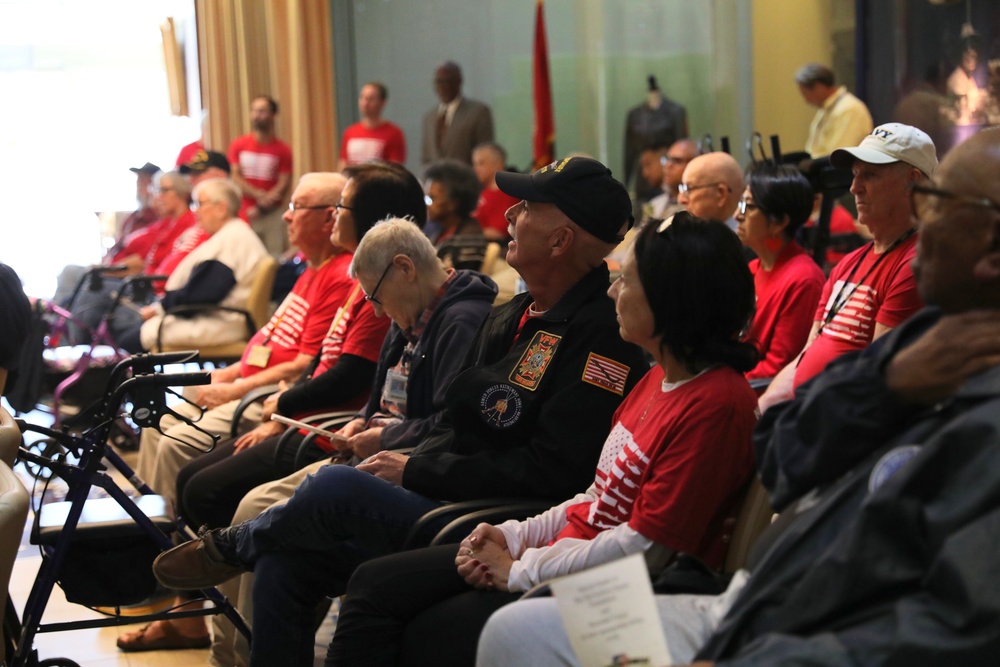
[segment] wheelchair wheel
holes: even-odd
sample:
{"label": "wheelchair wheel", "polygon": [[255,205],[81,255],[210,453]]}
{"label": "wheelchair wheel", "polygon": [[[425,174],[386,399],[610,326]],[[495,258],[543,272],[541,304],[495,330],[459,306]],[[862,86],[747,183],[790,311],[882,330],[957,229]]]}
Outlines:
{"label": "wheelchair wheel", "polygon": [[129,419],[121,417],[113,422],[108,440],[116,449],[122,452],[138,451],[140,439],[139,429],[133,425]]}
{"label": "wheelchair wheel", "polygon": [[50,659],[45,659],[38,662],[38,667],[80,667],[80,665],[74,661],[67,658],[48,658]]}
{"label": "wheelchair wheel", "polygon": [[[68,450],[62,445],[52,438],[42,438],[26,446],[28,451],[49,459],[57,460],[66,460],[70,455]],[[23,463],[28,473],[35,478],[44,481],[50,479],[52,472],[48,467],[24,460]],[[73,462],[77,458],[73,456]]]}

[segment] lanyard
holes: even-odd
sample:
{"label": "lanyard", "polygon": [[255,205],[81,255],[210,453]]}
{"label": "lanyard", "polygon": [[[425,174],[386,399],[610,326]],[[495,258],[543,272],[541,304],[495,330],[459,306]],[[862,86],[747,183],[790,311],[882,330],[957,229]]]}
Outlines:
{"label": "lanyard", "polygon": [[834,101],[823,111],[819,121],[818,122],[814,133],[819,136],[820,129],[824,126],[838,104],[846,95],[848,91],[844,91],[838,95]]}
{"label": "lanyard", "polygon": [[[285,299],[277,314],[277,319],[274,325],[261,344],[263,346],[267,346],[270,342],[272,338],[278,330],[284,318],[289,305],[295,294],[293,290]],[[309,289],[320,271],[332,258],[327,258],[318,266],[310,277],[303,289],[302,294],[309,294]]]}
{"label": "lanyard", "polygon": [[356,282],[346,301],[338,311],[336,315],[332,321],[326,337],[329,338],[333,336],[343,318],[352,307],[361,289],[360,283]]}
{"label": "lanyard", "polygon": [[819,333],[828,325],[843,308],[854,294],[856,290],[871,274],[878,266],[880,262],[916,232],[916,227],[910,229],[894,241],[886,251],[877,257],[875,261],[858,281],[853,284],[849,292],[841,298],[842,293],[853,277],[858,268],[863,262],[874,246],[874,241],[869,245],[856,262],[842,284],[834,298],[832,305],[819,329]]}

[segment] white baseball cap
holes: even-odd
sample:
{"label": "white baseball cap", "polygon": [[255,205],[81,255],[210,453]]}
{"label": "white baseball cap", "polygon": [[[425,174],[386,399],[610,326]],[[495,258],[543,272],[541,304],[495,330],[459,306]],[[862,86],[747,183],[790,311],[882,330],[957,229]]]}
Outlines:
{"label": "white baseball cap", "polygon": [[927,176],[932,175],[938,163],[934,144],[930,137],[924,132],[914,127],[898,123],[887,123],[877,127],[855,147],[835,149],[830,157],[831,163],[836,167],[849,170],[855,158],[870,164],[887,164],[902,161],[920,170]]}

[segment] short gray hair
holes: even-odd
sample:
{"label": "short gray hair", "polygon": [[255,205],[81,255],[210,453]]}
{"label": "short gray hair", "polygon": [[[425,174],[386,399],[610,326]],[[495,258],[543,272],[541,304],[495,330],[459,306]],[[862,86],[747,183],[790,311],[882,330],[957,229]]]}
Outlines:
{"label": "short gray hair", "polygon": [[230,218],[236,217],[240,211],[242,196],[239,187],[233,182],[227,178],[211,178],[198,184],[194,189],[192,196],[196,198],[201,194],[210,202],[220,202],[226,205],[227,213]]}
{"label": "short gray hair", "polygon": [[191,202],[192,188],[190,182],[186,176],[178,171],[159,172],[154,179],[158,189],[164,180],[168,180],[170,186],[178,197],[187,203]]}
{"label": "short gray hair", "polygon": [[418,272],[429,271],[441,266],[436,249],[424,233],[411,219],[393,217],[377,222],[362,238],[353,258],[349,272],[352,278],[357,278],[358,274],[373,276],[383,272],[396,255],[405,255],[411,259]]}
{"label": "short gray hair", "polygon": [[835,85],[835,79],[833,71],[829,67],[816,63],[808,63],[800,68],[796,73],[795,78],[796,83],[808,88],[819,82],[827,87],[831,87]]}

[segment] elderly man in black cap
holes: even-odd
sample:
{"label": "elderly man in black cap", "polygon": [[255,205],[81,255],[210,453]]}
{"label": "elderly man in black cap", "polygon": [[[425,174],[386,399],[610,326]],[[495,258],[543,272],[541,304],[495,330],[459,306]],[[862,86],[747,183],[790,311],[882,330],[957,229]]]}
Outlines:
{"label": "elderly man in black cap", "polygon": [[[254,627],[267,629],[254,635],[251,664],[312,664],[315,605],[325,596],[342,594],[353,570],[363,561],[399,550],[414,522],[445,499],[453,501],[497,497],[528,497],[557,502],[587,488],[616,408],[647,367],[638,348],[620,340],[613,302],[606,295],[610,278],[603,259],[629,227],[631,204],[624,188],[600,162],[584,158],[568,158],[529,175],[497,173],[498,187],[521,201],[507,212],[512,239],[507,260],[523,276],[529,290],[490,313],[461,371],[445,395],[446,416],[410,455],[382,450],[355,467],[331,464],[306,480],[288,502],[237,526],[204,533],[200,539],[161,555],[153,569],[159,579],[170,588],[195,589],[218,583],[246,569],[255,571]],[[380,286],[361,279],[362,287],[372,298]],[[381,283],[381,290],[393,279],[391,272]]]}
{"label": "elderly man in black cap", "polygon": [[[136,198],[139,208],[132,212],[122,223],[115,235],[114,243],[105,253],[101,261],[104,265],[120,264],[130,253],[126,248],[126,241],[136,233],[149,227],[159,219],[159,213],[153,205],[152,187],[154,176],[162,170],[153,163],[147,162],[142,166],[128,168],[136,177]],[[64,304],[89,267],[78,265],[67,265],[61,272],[57,279],[57,287],[52,300],[57,303]]]}
{"label": "elderly man in black cap", "polygon": [[154,223],[159,219],[158,213],[152,203],[152,193],[153,177],[162,170],[157,166],[149,161],[140,167],[131,167],[129,170],[136,175],[136,199],[140,207],[128,216],[122,224],[115,236],[115,243],[107,252],[105,256],[106,263],[114,263],[111,259],[124,248],[125,240],[132,234]]}
{"label": "elderly man in black cap", "polygon": [[194,154],[189,162],[178,167],[180,172],[188,175],[193,187],[205,180],[212,178],[229,178],[231,174],[231,166],[225,155],[216,151],[200,150]]}

